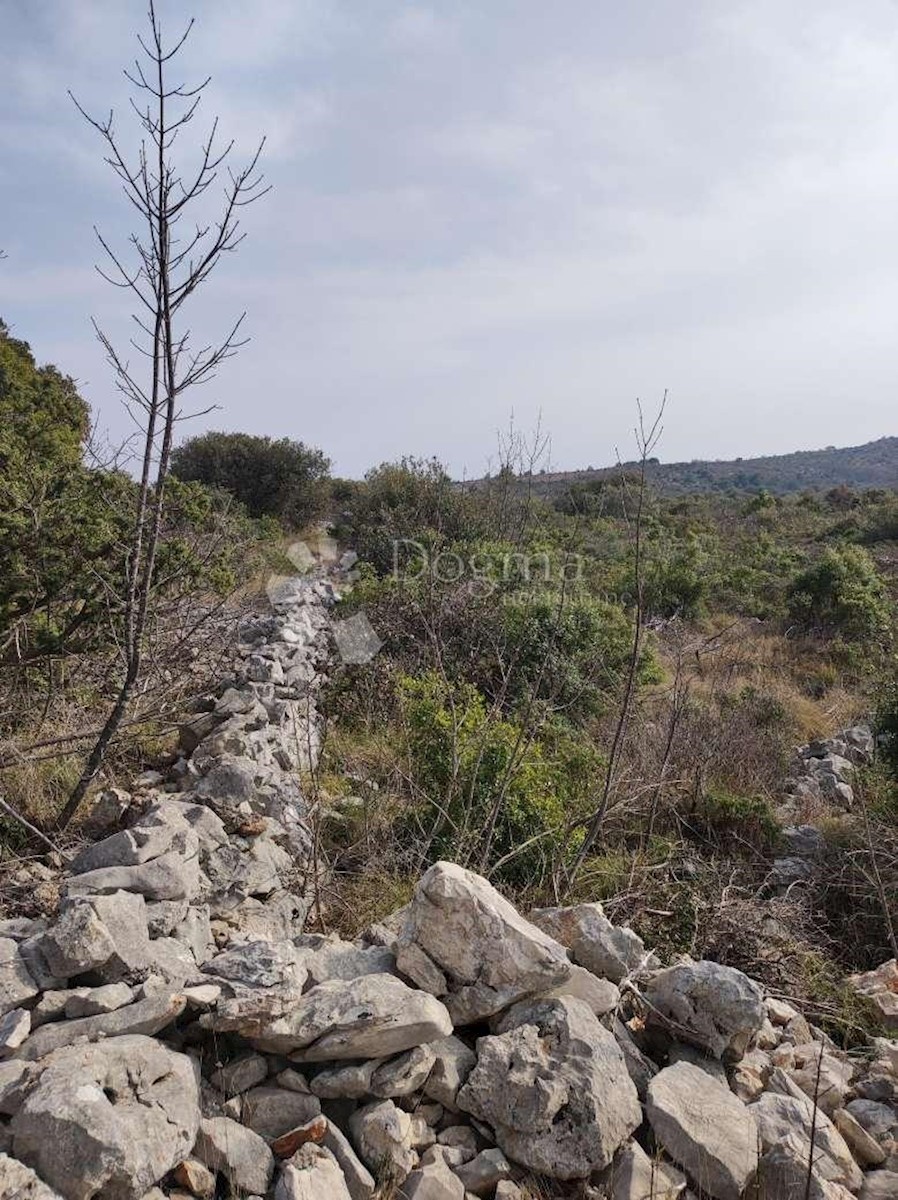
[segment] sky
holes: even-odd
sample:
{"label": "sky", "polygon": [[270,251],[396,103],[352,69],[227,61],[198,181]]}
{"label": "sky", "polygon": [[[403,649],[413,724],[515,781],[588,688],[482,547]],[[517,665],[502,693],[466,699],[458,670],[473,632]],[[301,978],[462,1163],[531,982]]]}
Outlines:
{"label": "sky", "polygon": [[[212,337],[245,309],[249,342],[196,397],[194,408],[219,407],[179,426],[180,438],[215,428],[295,438],[321,447],[345,476],[406,454],[440,458],[456,476],[478,476],[496,461],[497,430],[544,428],[551,436],[551,467],[562,470],[631,457],[637,399],[650,412],[668,390],[661,459],[722,458],[851,444],[898,433],[898,4],[893,0],[707,0],[432,0],[158,0],[165,28],[173,34],[197,17],[176,73],[187,82],[211,75],[196,127],[217,115],[239,161],[266,134],[264,167],[272,192],[244,213],[245,241],[191,300],[194,337]],[[126,297],[99,278],[94,224],[117,246],[126,246],[131,217],[97,139],[67,98],[67,88],[93,113],[114,109],[124,145],[137,147],[122,68],[133,60],[145,18],[144,0],[0,0],[0,249],[0,315],[39,357],[72,374],[112,443],[131,429],[91,326],[92,316],[122,345],[132,329]]]}

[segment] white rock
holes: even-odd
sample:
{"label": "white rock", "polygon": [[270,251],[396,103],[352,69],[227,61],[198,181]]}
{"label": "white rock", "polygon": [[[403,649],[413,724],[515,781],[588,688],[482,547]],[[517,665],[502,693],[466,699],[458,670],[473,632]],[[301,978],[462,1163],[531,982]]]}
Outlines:
{"label": "white rock", "polygon": [[61,1200],[60,1194],[49,1187],[26,1165],[0,1151],[0,1196],[13,1200]]}
{"label": "white rock", "polygon": [[659,964],[657,958],[645,949],[642,939],[628,927],[615,926],[605,915],[600,903],[584,903],[573,907],[537,909],[530,913],[530,920],[571,951],[574,962],[596,975],[617,984],[631,974],[645,968],[656,968]]}
{"label": "white rock", "polygon": [[451,1019],[444,1006],[431,995],[411,989],[392,975],[374,974],[347,981],[337,980],[321,984],[307,992],[288,1014],[247,1035],[259,1049],[279,1053],[291,1053],[300,1061],[315,1062],[386,1057],[447,1035],[452,1031]]}
{"label": "white rock", "polygon": [[352,1200],[344,1176],[335,1158],[326,1148],[310,1142],[303,1145],[284,1166],[274,1192],[274,1200]]}
{"label": "white rock", "polygon": [[67,1200],[136,1200],[191,1152],[200,1119],[198,1084],[193,1062],[146,1036],[113,1037],[96,1045],[75,1045],[56,1051],[43,1061],[40,1077],[12,1120],[14,1154],[31,1166]]}
{"label": "white rock", "polygon": [[686,1190],[686,1179],[681,1173],[668,1163],[659,1159],[650,1159],[637,1141],[630,1141],[618,1152],[610,1169],[610,1200],[674,1200]]}
{"label": "white rock", "polygon": [[350,1130],[354,1144],[363,1161],[373,1170],[380,1170],[386,1162],[397,1180],[403,1181],[415,1166],[418,1159],[413,1146],[413,1129],[411,1116],[401,1110],[390,1100],[383,1100],[359,1109],[350,1116]]}
{"label": "white rock", "polygon": [[263,1138],[245,1126],[227,1117],[212,1117],[201,1121],[193,1154],[208,1167],[223,1174],[234,1188],[243,1192],[266,1194],[274,1171],[274,1156]]}
{"label": "white rock", "polygon": [[821,1179],[841,1184],[854,1192],[860,1187],[862,1175],[843,1137],[823,1111],[818,1108],[815,1116],[813,1102],[793,1085],[796,1095],[767,1092],[747,1108],[756,1121],[762,1147],[765,1152],[788,1143],[793,1147],[795,1158],[806,1163],[811,1152],[811,1129],[814,1128],[814,1169]]}
{"label": "white rock", "polygon": [[640,1124],[642,1115],[638,1097],[617,1042],[582,1001],[566,998],[523,1003],[513,1007],[497,1026],[500,1033],[477,1040],[478,1061],[457,1097],[457,1105],[493,1128],[497,1144],[509,1158],[538,1173],[557,1179],[582,1179],[609,1163],[618,1148]]}
{"label": "white rock", "polygon": [[651,979],[644,992],[648,1008],[648,1023],[666,1027],[676,1039],[689,1042],[705,1049],[716,1057],[737,1060],[745,1053],[754,1034],[761,1028],[765,1015],[760,987],[738,970],[710,961],[682,963],[659,972]]}
{"label": "white rock", "polygon": [[441,1157],[437,1157],[411,1173],[403,1184],[401,1194],[403,1200],[464,1200],[465,1188],[462,1182]]}
{"label": "white rock", "polygon": [[495,1014],[518,1000],[562,984],[570,975],[570,966],[563,947],[525,919],[483,878],[452,863],[438,862],[424,874],[418,884],[397,944],[397,964],[420,986],[428,988],[430,973],[418,977],[402,955],[402,947],[414,944],[446,979],[449,990],[444,999],[455,1025],[470,1024]]}
{"label": "white rock", "polygon": [[698,1068],[686,1062],[681,1062],[659,1072],[649,1083],[646,1113],[656,1138],[673,1160],[681,1165],[716,1200],[738,1200],[758,1168],[757,1130],[748,1110],[731,1092]]}

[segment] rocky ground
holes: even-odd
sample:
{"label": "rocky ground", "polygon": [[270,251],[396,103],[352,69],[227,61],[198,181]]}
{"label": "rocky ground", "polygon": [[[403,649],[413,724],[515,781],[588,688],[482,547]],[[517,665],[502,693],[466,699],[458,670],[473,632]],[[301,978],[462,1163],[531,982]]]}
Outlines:
{"label": "rocky ground", "polygon": [[[711,961],[660,963],[631,929],[612,925],[597,903],[519,913],[485,879],[447,862],[425,872],[410,904],[354,942],[303,932],[309,901],[305,865],[312,844],[296,769],[316,759],[322,733],[315,700],[327,666],[332,583],[315,578],[284,582],[272,613],[244,621],[234,672],[183,729],[184,754],[166,777],[144,777],[131,793],[105,792],[91,818],[107,831],[57,870],[40,863],[31,869],[34,890],[59,896],[51,917],[8,917],[0,926],[0,1197],[78,1200],[251,1197],[279,1200],[453,1200],[587,1195],[622,1200],[668,1200],[680,1196],[781,1200],[883,1200],[898,1197],[898,1040],[879,1038],[848,1056],[790,1006],[738,971]],[[849,805],[851,770],[870,752],[869,731],[851,730],[837,741],[805,747],[791,789],[797,807],[809,787]],[[815,832],[795,823],[774,881],[783,888],[814,868]],[[878,1006],[885,1024],[898,1032],[898,967],[886,965],[856,983]]]}

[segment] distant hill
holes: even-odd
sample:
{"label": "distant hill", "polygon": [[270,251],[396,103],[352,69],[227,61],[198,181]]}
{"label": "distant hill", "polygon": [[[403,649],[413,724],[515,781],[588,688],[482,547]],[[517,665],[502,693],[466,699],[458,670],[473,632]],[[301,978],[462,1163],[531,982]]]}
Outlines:
{"label": "distant hill", "polygon": [[[779,494],[809,490],[825,490],[842,485],[857,489],[876,488],[898,489],[898,437],[885,437],[856,447],[800,451],[780,455],[722,460],[662,463],[652,459],[648,469],[651,480],[660,491],[668,495],[703,492],[756,491],[762,489]],[[574,483],[588,483],[620,472],[621,466],[541,473],[535,479],[535,490],[550,498]],[[634,470],[638,463],[624,463],[623,470]]]}

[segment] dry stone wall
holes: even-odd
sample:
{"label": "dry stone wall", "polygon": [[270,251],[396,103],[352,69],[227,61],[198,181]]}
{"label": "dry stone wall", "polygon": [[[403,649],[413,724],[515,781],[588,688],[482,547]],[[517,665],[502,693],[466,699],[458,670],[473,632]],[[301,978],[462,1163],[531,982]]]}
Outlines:
{"label": "dry stone wall", "polygon": [[898,1041],[877,1039],[866,1056],[847,1056],[791,1006],[732,968],[711,962],[661,963],[633,930],[612,925],[597,903],[520,913],[483,878],[451,863],[436,863],[420,878],[411,903],[353,943],[307,931],[303,874],[309,842],[299,771],[321,748],[317,696],[327,666],[329,612],[336,595],[328,580],[304,578],[277,597],[275,612],[245,620],[232,676],[183,730],[184,755],[166,779],[145,780],[137,801],[113,792],[100,805],[120,826],[80,852],[62,876],[60,907],[51,920],[0,920],[0,1197],[77,1200],[256,1197],[266,1200],[461,1200],[565,1195],[616,1200],[747,1199],[788,1200],[808,1194],[820,1200],[898,1197]]}

